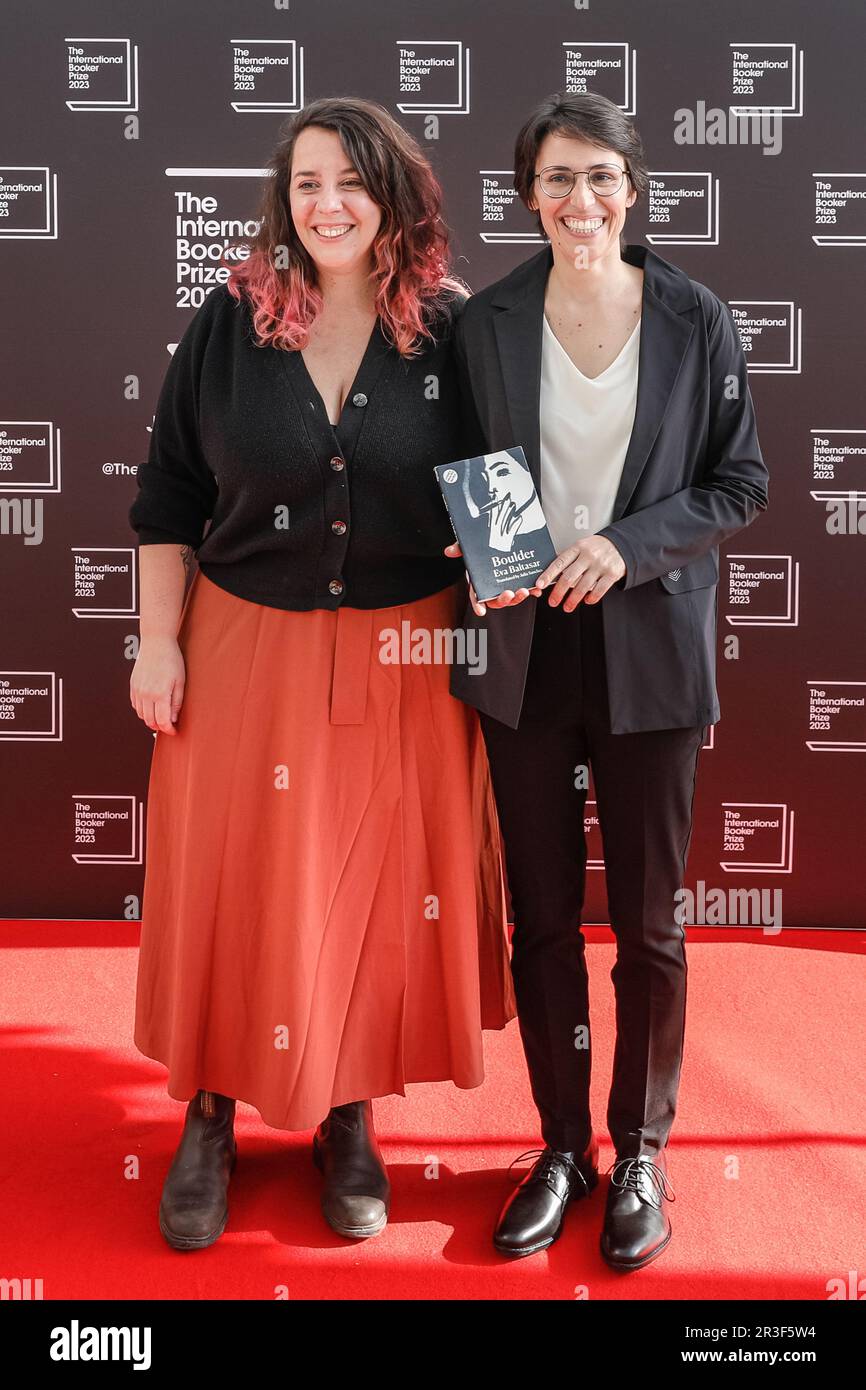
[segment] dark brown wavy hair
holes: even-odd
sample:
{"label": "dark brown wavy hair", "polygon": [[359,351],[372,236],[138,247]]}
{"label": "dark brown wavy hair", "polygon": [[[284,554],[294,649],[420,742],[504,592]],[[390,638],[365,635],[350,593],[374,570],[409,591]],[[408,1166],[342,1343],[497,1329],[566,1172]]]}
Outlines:
{"label": "dark brown wavy hair", "polygon": [[289,195],[294,146],[301,132],[313,126],[335,131],[371,198],[382,210],[382,223],[372,245],[375,302],[383,335],[407,358],[418,354],[424,337],[433,339],[435,320],[455,291],[467,294],[467,287],[449,274],[449,233],[441,215],[442,189],[417,142],[376,102],[347,97],[317,99],[292,115],[281,129],[261,193],[258,233],[241,244],[249,248],[248,258],[239,262],[231,251],[220,262],[232,271],[227,287],[237,300],[244,294],[249,301],[258,342],[289,350],[303,349],[308,341],[310,327],[323,306],[314,262],[297,236],[291,216]]}

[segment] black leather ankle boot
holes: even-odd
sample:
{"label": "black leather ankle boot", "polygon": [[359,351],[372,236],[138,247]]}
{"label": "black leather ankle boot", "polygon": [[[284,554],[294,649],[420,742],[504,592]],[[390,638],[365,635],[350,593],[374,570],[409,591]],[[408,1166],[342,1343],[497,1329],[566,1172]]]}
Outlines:
{"label": "black leather ankle boot", "polygon": [[316,1129],[313,1139],[313,1160],[326,1179],[321,1201],[323,1213],[330,1226],[341,1235],[363,1239],[381,1233],[387,1222],[390,1199],[390,1185],[373,1126],[371,1100],[364,1100],[333,1107],[328,1116]]}
{"label": "black leather ankle boot", "polygon": [[233,1129],[236,1101],[218,1093],[199,1090],[188,1106],[183,1133],[165,1180],[159,1210],[160,1230],[169,1244],[177,1250],[201,1249],[214,1243],[224,1231],[228,1218],[227,1192],[230,1176],[235,1167],[237,1152]]}

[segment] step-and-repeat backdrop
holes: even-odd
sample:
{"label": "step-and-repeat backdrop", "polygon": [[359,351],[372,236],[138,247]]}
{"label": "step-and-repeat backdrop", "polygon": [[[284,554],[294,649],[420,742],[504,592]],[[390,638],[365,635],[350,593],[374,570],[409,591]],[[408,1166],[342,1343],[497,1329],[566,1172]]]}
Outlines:
{"label": "step-and-repeat backdrop", "polygon": [[[862,349],[866,286],[866,106],[862,68],[866,23],[862,0],[640,0],[436,0],[237,0],[180,0],[156,6],[117,0],[41,4],[4,0],[0,140],[3,371],[0,380],[0,548],[3,594],[0,682],[2,917],[122,920],[139,918],[145,857],[147,776],[154,735],[133,714],[127,689],[137,644],[137,541],[126,520],[169,356],[195,310],[218,281],[225,244],[252,229],[262,168],[284,116],[318,95],[359,95],[380,101],[419,139],[443,182],[458,274],[478,290],[536,252],[540,239],[512,188],[513,137],[534,102],[551,91],[599,91],[636,119],[652,171],[649,198],[627,223],[628,240],[645,243],[717,292],[731,307],[747,354],[771,492],[770,510],[726,546],[718,594],[718,677],[722,714],[702,751],[688,879],[696,922],[851,929],[865,925],[863,779],[866,768],[866,409]],[[606,921],[602,848],[591,789],[586,818],[590,858],[587,921]]]}

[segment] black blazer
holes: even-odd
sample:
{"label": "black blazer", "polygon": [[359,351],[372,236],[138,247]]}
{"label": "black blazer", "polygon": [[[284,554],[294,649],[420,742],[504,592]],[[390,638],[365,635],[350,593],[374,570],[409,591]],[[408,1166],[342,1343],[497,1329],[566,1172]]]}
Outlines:
{"label": "black blazer", "polygon": [[[611,523],[601,530],[621,552],[628,571],[601,599],[612,734],[714,724],[720,717],[715,675],[718,545],[751,523],[768,504],[768,474],[760,450],[744,352],[729,309],[713,292],[644,246],[628,245],[623,259],[644,269],[636,413]],[[544,294],[554,255],[549,245],[507,276],[470,298],[455,332],[454,344],[468,409],[474,408],[483,452],[522,444],[541,502],[539,409]],[[532,596],[520,604],[476,617],[467,599],[464,627],[486,630],[486,670],[478,674],[469,663],[452,667],[451,693],[513,728],[519,724],[537,602]]]}

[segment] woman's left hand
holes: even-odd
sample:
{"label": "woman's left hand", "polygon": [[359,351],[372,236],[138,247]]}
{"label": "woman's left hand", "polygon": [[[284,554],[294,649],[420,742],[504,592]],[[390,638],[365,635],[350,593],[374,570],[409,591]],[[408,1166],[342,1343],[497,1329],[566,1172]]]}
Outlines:
{"label": "woman's left hand", "polygon": [[[538,591],[522,588],[516,591],[506,590],[499,597],[479,602],[467,570],[466,577],[472,606],[476,616],[485,616],[487,607],[502,608],[516,605],[528,598],[531,592]],[[458,542],[454,542],[444,549],[444,554],[450,558],[462,558],[462,550]]]}
{"label": "woman's left hand", "polygon": [[626,565],[619,551],[607,537],[592,535],[582,539],[559,554],[538,578],[530,592],[538,598],[553,583],[548,602],[552,608],[564,600],[563,609],[570,612],[582,601],[597,603],[613,584],[626,574]]}

